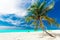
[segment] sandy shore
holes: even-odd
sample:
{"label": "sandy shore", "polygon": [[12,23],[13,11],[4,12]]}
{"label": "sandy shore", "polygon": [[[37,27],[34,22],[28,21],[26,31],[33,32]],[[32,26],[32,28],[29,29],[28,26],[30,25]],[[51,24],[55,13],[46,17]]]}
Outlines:
{"label": "sandy shore", "polygon": [[0,40],[60,40],[60,30],[54,30],[49,33],[52,33],[55,37],[56,38],[51,37],[46,34],[44,34],[41,32],[16,32],[4,33],[0,33]]}

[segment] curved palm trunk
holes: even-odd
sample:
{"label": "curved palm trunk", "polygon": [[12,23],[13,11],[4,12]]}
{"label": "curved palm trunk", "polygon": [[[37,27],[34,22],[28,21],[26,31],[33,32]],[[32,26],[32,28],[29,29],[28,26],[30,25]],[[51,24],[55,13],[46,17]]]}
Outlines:
{"label": "curved palm trunk", "polygon": [[45,33],[52,37],[56,37],[54,36],[46,31],[47,30],[43,30]]}
{"label": "curved palm trunk", "polygon": [[42,19],[40,16],[40,26],[45,33],[52,37],[56,37],[46,31],[43,24]]}

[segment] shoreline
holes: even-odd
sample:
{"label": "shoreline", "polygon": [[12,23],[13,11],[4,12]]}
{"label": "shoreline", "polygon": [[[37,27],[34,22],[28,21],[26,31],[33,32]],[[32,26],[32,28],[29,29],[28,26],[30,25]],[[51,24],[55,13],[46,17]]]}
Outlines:
{"label": "shoreline", "polygon": [[59,40],[60,38],[60,30],[53,30],[50,32],[48,32],[56,36],[56,38],[53,38],[46,34],[44,34],[41,32],[10,32],[0,33],[0,40],[41,40],[39,39],[44,40]]}
{"label": "shoreline", "polygon": [[[0,33],[6,33],[15,32],[13,33],[18,32],[44,32],[41,30],[36,30],[38,31],[30,30],[0,30]],[[45,30],[49,32],[52,31],[59,31],[57,30]]]}

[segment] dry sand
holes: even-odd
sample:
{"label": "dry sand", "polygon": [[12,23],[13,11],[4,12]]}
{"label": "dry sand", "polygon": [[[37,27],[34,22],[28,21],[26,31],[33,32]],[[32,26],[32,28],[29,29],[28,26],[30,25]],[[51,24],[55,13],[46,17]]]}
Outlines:
{"label": "dry sand", "polygon": [[0,33],[0,40],[60,40],[60,30],[54,30],[49,33],[52,33],[55,37],[56,38],[51,37],[46,34],[44,34],[41,32],[16,32],[4,33]]}

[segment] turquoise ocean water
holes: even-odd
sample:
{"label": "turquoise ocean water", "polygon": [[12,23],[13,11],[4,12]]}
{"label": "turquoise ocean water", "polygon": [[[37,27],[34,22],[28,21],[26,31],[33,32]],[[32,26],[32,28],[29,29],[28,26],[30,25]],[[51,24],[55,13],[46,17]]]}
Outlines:
{"label": "turquoise ocean water", "polygon": [[30,30],[0,30],[0,33],[12,32],[42,32],[42,30],[36,30],[38,31]]}

